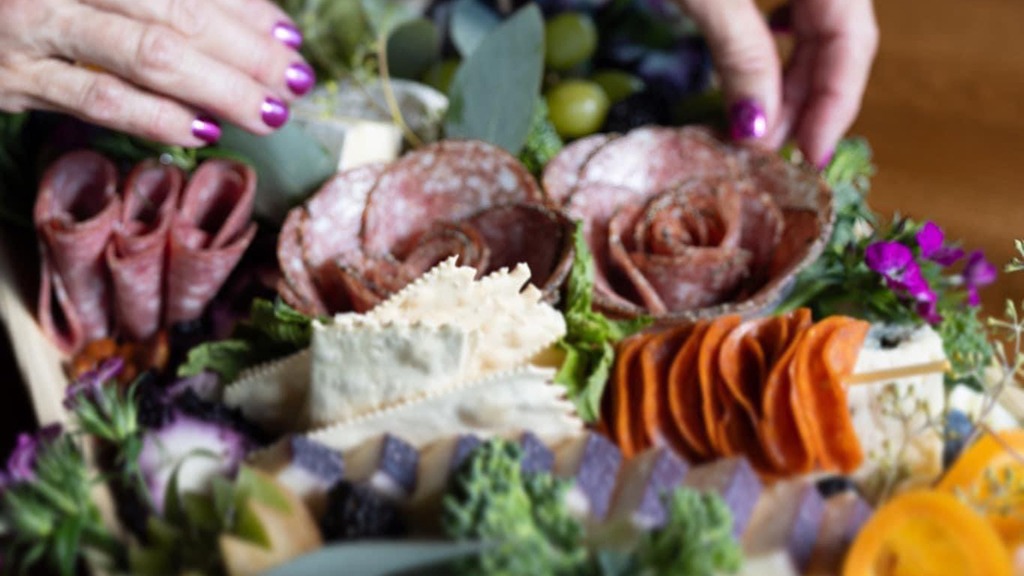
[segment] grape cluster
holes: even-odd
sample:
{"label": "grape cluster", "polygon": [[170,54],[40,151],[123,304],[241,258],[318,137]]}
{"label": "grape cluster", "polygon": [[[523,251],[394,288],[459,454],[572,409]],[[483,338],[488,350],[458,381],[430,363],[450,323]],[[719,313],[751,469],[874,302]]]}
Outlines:
{"label": "grape cluster", "polygon": [[[690,22],[678,12],[674,3],[661,0],[536,0],[545,16],[545,64],[544,95],[552,124],[563,139],[570,140],[602,131],[625,131],[647,124],[677,124],[695,120],[689,102],[705,96],[710,84],[711,70],[709,51]],[[422,81],[446,92],[458,63],[457,52],[448,45],[445,60],[432,67]],[[506,13],[527,3],[523,1],[477,0],[497,12]],[[437,0],[431,9],[436,21],[451,9],[452,0]]]}

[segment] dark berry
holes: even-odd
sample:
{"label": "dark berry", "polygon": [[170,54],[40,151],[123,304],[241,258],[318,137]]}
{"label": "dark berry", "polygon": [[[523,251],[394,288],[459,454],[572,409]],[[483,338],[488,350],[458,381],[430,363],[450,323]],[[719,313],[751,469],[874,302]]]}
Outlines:
{"label": "dark berry", "polygon": [[632,95],[610,107],[602,131],[609,132],[627,132],[633,129],[648,125],[667,125],[671,119],[671,112],[670,105],[665,97],[652,91],[644,91]]}
{"label": "dark berry", "polygon": [[185,389],[173,402],[173,406],[183,413],[203,421],[225,425],[244,435],[254,444],[258,446],[266,446],[274,440],[272,436],[245,418],[240,411],[219,402],[208,402],[203,400],[191,389]]}
{"label": "dark berry", "polygon": [[321,521],[321,529],[325,540],[330,541],[375,538],[399,537],[406,533],[406,528],[399,508],[395,502],[381,495],[365,484],[355,484],[348,481],[341,481],[329,493],[326,511]]}

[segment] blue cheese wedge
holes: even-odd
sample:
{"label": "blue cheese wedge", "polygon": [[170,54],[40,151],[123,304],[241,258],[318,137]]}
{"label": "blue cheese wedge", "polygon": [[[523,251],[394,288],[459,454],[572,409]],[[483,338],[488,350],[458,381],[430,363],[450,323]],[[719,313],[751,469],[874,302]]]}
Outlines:
{"label": "blue cheese wedge", "polygon": [[418,449],[440,439],[461,434],[474,434],[484,438],[493,436],[512,437],[526,430],[531,431],[549,446],[582,432],[582,422],[575,416],[573,404],[563,397],[564,389],[553,384],[554,370],[525,367],[406,402],[310,433],[309,437],[346,454],[363,444],[391,432],[399,433]]}
{"label": "blue cheese wedge", "polygon": [[[929,484],[942,472],[943,439],[940,428],[926,424],[938,419],[945,411],[945,388],[942,368],[946,360],[941,339],[930,327],[924,326],[908,334],[895,334],[885,326],[873,326],[858,357],[847,392],[848,404],[853,424],[865,455],[864,463],[851,477],[872,503],[887,493]],[[870,381],[858,384],[857,378]],[[898,341],[897,346],[888,345],[892,341]]]}
{"label": "blue cheese wedge", "polygon": [[421,324],[378,323],[354,324],[342,323],[326,326],[314,321],[311,349],[312,369],[306,410],[312,427],[322,427],[434,391],[443,390],[458,383],[465,372],[469,357],[471,335],[455,325],[428,326]]}

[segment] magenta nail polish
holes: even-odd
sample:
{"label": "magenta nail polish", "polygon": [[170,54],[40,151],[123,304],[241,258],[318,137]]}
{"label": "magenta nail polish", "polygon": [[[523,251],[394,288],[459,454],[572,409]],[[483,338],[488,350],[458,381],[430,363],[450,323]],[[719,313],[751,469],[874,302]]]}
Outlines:
{"label": "magenta nail polish", "polygon": [[289,115],[289,111],[287,105],[282,101],[274,97],[268,97],[261,106],[261,116],[264,123],[272,128],[279,128],[287,122]]}
{"label": "magenta nail polish", "polygon": [[272,32],[274,37],[287,46],[293,49],[298,50],[301,46],[303,42],[303,36],[301,32],[297,27],[290,23],[282,20],[275,25]]}
{"label": "magenta nail polish", "polygon": [[835,153],[834,150],[830,152],[819,162],[817,167],[819,171],[823,171],[830,165]]}
{"label": "magenta nail polish", "polygon": [[306,64],[301,62],[297,62],[288,67],[285,73],[286,83],[289,89],[296,95],[300,96],[306,94],[312,88],[315,83],[315,74],[311,67]]}
{"label": "magenta nail polish", "polygon": [[221,138],[221,129],[217,121],[210,117],[205,115],[201,115],[192,121],[191,127],[192,135],[208,144],[216,143]]}
{"label": "magenta nail polish", "polygon": [[753,99],[742,99],[730,106],[729,115],[732,139],[736,140],[759,139],[767,133],[767,119],[763,107]]}

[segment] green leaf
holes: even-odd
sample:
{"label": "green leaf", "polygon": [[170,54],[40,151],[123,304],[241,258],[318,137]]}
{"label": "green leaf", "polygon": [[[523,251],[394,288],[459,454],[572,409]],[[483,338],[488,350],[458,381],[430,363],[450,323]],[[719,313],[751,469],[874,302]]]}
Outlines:
{"label": "green leaf", "polygon": [[233,339],[203,344],[189,351],[186,361],[178,368],[178,377],[187,377],[197,375],[205,371],[211,371],[220,375],[223,382],[232,382],[241,371],[253,363],[253,349],[251,344],[243,340],[237,340]]}
{"label": "green leaf", "polygon": [[394,30],[405,23],[420,16],[420,6],[415,2],[408,0],[362,0],[362,6],[376,37],[389,37]]}
{"label": "green leaf", "polygon": [[407,22],[396,28],[388,38],[387,45],[388,71],[392,77],[414,80],[421,78],[432,65],[439,60],[441,51],[440,37],[436,26],[429,20],[420,18]]}
{"label": "green leaf", "polygon": [[478,0],[456,0],[451,16],[450,35],[453,43],[463,58],[470,56],[488,35],[501,24],[501,17],[487,6]]}
{"label": "green leaf", "polygon": [[253,135],[233,125],[224,125],[219,147],[245,158],[256,169],[258,177],[257,191],[254,209],[255,214],[273,222],[281,222],[289,209],[303,200],[336,171],[336,165],[320,145],[293,121],[268,136]]}
{"label": "green leaf", "polygon": [[450,105],[445,125],[447,136],[451,138],[478,139],[491,143],[517,155],[525,143],[541,84],[544,50],[544,23],[539,7],[531,3],[496,28],[460,66],[453,80],[449,95]]}
{"label": "green leaf", "polygon": [[[391,541],[387,542],[362,542],[327,546],[268,572],[264,576],[317,576],[335,573],[343,566],[346,573],[364,576],[394,576],[398,574],[422,574],[441,563],[456,560],[477,553],[487,546],[474,542],[441,542]],[[452,574],[447,570],[439,573]]]}
{"label": "green leaf", "polygon": [[303,348],[309,345],[312,335],[312,328],[311,319],[279,300],[272,302],[262,299],[253,300],[250,323],[252,328],[276,343],[288,344],[298,348]]}

